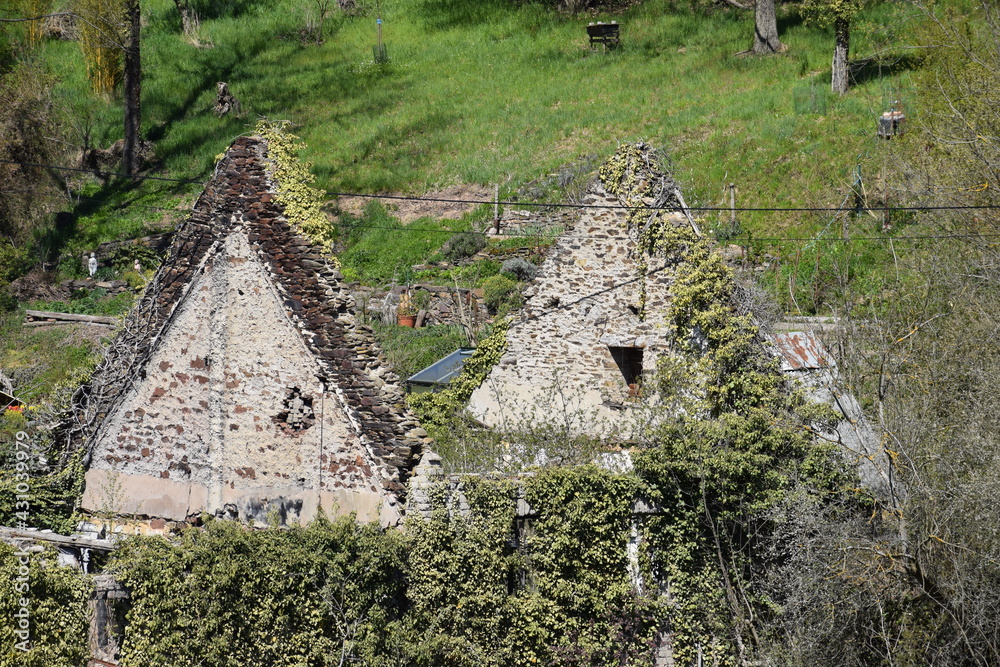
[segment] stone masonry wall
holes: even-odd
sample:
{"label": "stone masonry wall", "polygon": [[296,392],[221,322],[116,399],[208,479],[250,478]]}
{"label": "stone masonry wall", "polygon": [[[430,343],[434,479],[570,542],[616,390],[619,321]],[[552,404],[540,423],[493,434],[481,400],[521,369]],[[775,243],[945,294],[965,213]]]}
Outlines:
{"label": "stone masonry wall", "polygon": [[[573,229],[558,239],[526,293],[526,304],[513,321],[507,339],[508,349],[482,386],[474,392],[469,406],[476,417],[492,426],[524,414],[565,414],[567,405],[579,414],[581,427],[584,422],[603,423],[608,431],[616,431],[638,404],[625,384],[625,377],[610,348],[628,348],[642,351],[642,374],[645,379],[655,370],[657,357],[669,351],[670,324],[662,317],[669,298],[668,258],[648,257],[648,274],[643,278],[635,248],[636,232],[628,229],[626,214],[619,201],[598,183],[589,191],[584,204],[609,208],[587,208]],[[646,287],[645,319],[640,319],[642,282]],[[683,216],[671,214],[675,224],[685,224]]]}
{"label": "stone masonry wall", "polygon": [[179,228],[168,256],[84,391],[67,438],[88,450],[89,469],[84,509],[116,511],[175,519],[200,511],[262,522],[275,510],[283,520],[307,519],[319,503],[328,511],[358,510],[361,517],[396,521],[405,495],[405,480],[428,440],[406,405],[396,377],[384,365],[370,329],[355,319],[350,291],[322,253],[285,220],[269,176],[265,141],[243,136],[227,152],[188,220]]}

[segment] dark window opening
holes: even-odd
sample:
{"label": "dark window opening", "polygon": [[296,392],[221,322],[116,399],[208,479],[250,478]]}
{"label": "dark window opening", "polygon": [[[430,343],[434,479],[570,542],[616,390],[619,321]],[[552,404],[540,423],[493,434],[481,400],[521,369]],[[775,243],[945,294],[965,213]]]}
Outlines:
{"label": "dark window opening", "polygon": [[631,347],[609,347],[610,352],[622,375],[626,385],[633,386],[638,386],[641,382],[643,363],[643,349]]}

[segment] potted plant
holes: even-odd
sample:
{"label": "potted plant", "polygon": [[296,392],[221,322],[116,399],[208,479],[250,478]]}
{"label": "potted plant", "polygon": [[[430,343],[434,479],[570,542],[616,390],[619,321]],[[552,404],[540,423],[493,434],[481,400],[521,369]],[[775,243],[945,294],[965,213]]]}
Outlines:
{"label": "potted plant", "polygon": [[416,317],[416,310],[408,290],[400,295],[400,300],[397,312],[397,322],[400,326],[415,327]]}

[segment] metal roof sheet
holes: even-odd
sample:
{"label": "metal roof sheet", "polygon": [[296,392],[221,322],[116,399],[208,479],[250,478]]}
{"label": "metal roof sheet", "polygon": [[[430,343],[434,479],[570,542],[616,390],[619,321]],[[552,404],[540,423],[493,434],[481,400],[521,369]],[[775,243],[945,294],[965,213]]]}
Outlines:
{"label": "metal roof sheet", "polygon": [[405,381],[409,384],[447,384],[459,374],[466,360],[474,354],[475,348],[461,348],[418,372]]}
{"label": "metal roof sheet", "polygon": [[775,332],[774,337],[775,346],[780,355],[782,367],[782,371],[823,368],[833,364],[832,359],[813,332],[792,331],[790,332]]}

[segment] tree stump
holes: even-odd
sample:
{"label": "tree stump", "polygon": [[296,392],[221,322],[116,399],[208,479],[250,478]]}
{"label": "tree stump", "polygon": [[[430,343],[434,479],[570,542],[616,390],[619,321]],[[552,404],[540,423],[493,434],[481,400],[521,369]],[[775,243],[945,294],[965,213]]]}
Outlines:
{"label": "tree stump", "polygon": [[214,112],[217,117],[221,117],[231,112],[239,118],[241,111],[241,107],[239,101],[230,93],[227,82],[217,82],[217,95],[214,107]]}

